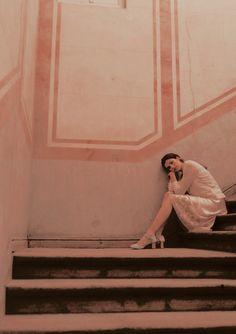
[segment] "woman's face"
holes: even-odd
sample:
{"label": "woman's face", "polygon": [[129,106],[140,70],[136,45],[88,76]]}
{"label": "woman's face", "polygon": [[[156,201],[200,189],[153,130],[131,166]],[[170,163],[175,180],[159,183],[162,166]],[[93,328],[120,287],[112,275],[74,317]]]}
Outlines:
{"label": "woman's face", "polygon": [[183,163],[182,163],[179,158],[173,158],[166,160],[165,165],[165,166],[169,171],[170,172],[177,172],[182,170],[183,166],[182,167]]}

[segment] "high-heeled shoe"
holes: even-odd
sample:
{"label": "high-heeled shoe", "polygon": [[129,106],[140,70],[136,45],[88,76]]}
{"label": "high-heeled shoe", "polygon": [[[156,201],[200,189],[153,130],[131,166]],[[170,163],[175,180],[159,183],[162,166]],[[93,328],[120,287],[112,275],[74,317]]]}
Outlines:
{"label": "high-heeled shoe", "polygon": [[161,249],[164,249],[165,237],[161,234],[157,236],[157,241]]}
{"label": "high-heeled shoe", "polygon": [[146,233],[137,243],[130,245],[130,248],[137,250],[143,249],[150,248],[154,249],[157,248],[157,244],[160,248],[164,248],[164,245],[165,239],[163,235],[158,235],[158,238],[153,234]]}

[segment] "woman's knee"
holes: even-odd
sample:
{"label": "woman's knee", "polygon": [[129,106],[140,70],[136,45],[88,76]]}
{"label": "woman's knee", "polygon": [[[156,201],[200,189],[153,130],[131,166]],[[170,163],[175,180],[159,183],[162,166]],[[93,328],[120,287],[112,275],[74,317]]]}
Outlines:
{"label": "woman's knee", "polygon": [[163,202],[161,203],[165,204],[163,203],[167,204],[167,203],[172,206],[171,196],[170,192],[166,192],[163,197]]}
{"label": "woman's knee", "polygon": [[163,200],[169,200],[170,202],[170,192],[166,192],[163,197]]}

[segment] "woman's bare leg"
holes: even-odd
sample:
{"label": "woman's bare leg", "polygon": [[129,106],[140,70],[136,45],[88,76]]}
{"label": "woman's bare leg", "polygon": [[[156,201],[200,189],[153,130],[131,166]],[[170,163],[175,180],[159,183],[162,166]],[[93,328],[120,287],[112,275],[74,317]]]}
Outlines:
{"label": "woman's bare leg", "polygon": [[143,237],[135,244],[130,246],[132,247],[130,248],[136,248],[137,250],[137,246],[139,247],[144,246],[149,243],[150,243],[150,238],[151,238],[156,235],[157,232],[159,232],[157,238],[158,239],[162,233],[162,231],[164,227],[166,221],[170,215],[172,211],[172,204],[170,199],[170,195],[168,192],[164,195],[163,200],[161,206],[154,220],[147,230]]}
{"label": "woman's bare leg", "polygon": [[168,192],[164,194],[163,200],[161,206],[154,220],[149,228],[148,228],[146,233],[151,234],[156,234],[161,228],[162,226],[164,229],[164,225],[166,221],[170,215],[173,207],[170,199],[170,195]]}

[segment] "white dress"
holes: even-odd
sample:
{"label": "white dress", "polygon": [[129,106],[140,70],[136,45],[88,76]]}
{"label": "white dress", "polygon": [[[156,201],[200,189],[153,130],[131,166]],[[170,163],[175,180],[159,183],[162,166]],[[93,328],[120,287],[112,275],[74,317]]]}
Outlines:
{"label": "white dress", "polygon": [[211,230],[217,215],[222,215],[227,213],[225,202],[225,197],[216,181],[206,168],[194,161],[189,160],[184,162],[183,167],[183,176],[181,180],[168,183],[168,187],[172,204],[178,217],[188,231],[197,232]]}

